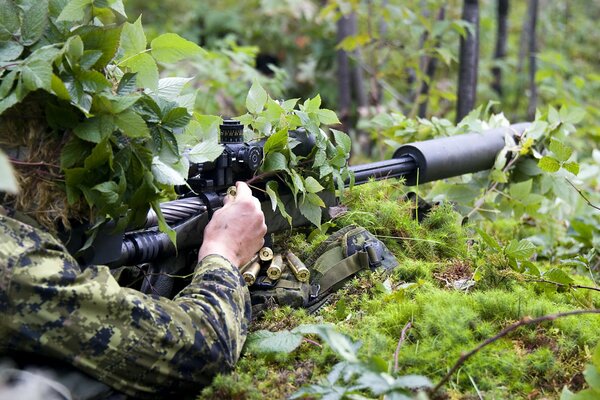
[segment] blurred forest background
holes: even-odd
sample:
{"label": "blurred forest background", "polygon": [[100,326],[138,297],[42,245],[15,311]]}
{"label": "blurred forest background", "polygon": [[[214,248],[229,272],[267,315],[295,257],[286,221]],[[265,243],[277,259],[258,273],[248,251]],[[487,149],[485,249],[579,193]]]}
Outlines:
{"label": "blurred forest background", "polygon": [[[242,115],[249,80],[258,75],[272,97],[307,98],[320,93],[325,107],[335,110],[365,157],[375,156],[373,139],[388,139],[385,132],[373,126],[383,122],[373,118],[384,113],[399,112],[408,117],[445,118],[458,121],[477,105],[490,105],[493,112],[503,112],[510,121],[533,120],[536,109],[547,105],[577,107],[585,111],[579,134],[597,143],[600,136],[600,100],[597,95],[600,88],[600,28],[600,1],[594,0],[482,0],[409,0],[405,1],[375,0],[351,1],[277,0],[219,1],[129,0],[126,5],[130,20],[141,14],[149,39],[165,31],[175,32],[213,52],[204,64],[196,62],[177,74],[192,75],[199,92],[196,105],[201,112],[225,115]],[[403,137],[401,141],[426,138],[431,132],[421,132],[421,136]],[[587,140],[573,146],[590,151]]]}

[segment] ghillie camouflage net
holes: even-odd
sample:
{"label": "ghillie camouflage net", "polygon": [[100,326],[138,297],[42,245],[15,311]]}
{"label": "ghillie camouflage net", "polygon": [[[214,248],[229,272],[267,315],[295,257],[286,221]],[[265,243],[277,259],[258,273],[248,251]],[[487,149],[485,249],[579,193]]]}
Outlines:
{"label": "ghillie camouflage net", "polygon": [[14,196],[5,196],[3,204],[32,218],[51,232],[55,232],[59,223],[68,228],[73,218],[81,220],[86,216],[86,209],[81,202],[72,205],[68,205],[64,182],[64,177],[60,169],[60,155],[68,134],[62,135],[52,130],[48,125],[44,104],[44,96],[30,96],[19,106],[8,110],[0,116],[0,146],[9,156],[13,165],[20,189],[19,193]]}

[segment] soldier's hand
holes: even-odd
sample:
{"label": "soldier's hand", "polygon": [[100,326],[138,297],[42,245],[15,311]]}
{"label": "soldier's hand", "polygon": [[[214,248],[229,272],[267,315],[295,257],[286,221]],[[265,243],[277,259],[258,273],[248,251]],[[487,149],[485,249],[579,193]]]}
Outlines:
{"label": "soldier's hand", "polygon": [[222,208],[216,211],[204,231],[204,239],[199,252],[199,261],[209,254],[215,254],[223,256],[239,268],[250,260],[255,253],[263,246],[267,229],[259,200],[253,196],[249,187],[244,182],[236,182],[236,196],[227,195]]}

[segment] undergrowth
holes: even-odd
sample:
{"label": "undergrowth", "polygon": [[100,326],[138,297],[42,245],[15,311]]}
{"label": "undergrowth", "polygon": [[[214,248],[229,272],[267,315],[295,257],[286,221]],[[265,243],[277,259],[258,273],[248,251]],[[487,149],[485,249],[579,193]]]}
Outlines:
{"label": "undergrowth", "polygon": [[[356,187],[347,197],[348,210],[334,220],[336,229],[351,224],[363,225],[387,244],[401,262],[389,277],[377,272],[360,274],[334,295],[333,299],[314,316],[305,311],[283,308],[268,310],[261,320],[254,321],[252,330],[282,331],[306,324],[332,323],[342,333],[363,344],[357,354],[360,358],[382,360],[395,375],[417,374],[427,376],[435,385],[463,354],[495,335],[508,325],[528,316],[532,318],[573,309],[600,307],[600,294],[596,291],[581,289],[564,290],[556,286],[532,281],[524,274],[515,272],[501,253],[484,247],[469,226],[461,226],[461,219],[449,204],[434,206],[420,224],[414,217],[414,203],[406,200],[401,186],[388,182]],[[580,315],[520,328],[480,351],[467,361],[450,380],[441,398],[515,398],[546,399],[559,398],[562,387],[566,385],[572,390],[580,390],[584,384],[582,372],[598,339],[600,320],[597,316]],[[292,353],[259,354],[247,351],[232,374],[220,376],[200,394],[201,399],[285,399],[301,387],[326,375],[339,360],[331,349],[310,336]],[[310,241],[302,232],[284,239],[299,254],[306,255],[327,236],[313,234]],[[491,232],[503,241],[524,235],[522,228],[514,224],[499,222],[490,225]],[[590,279],[576,275],[576,284],[594,286]],[[537,267],[543,271],[554,267],[551,263],[539,261]],[[407,332],[404,340],[400,340],[403,329]]]}

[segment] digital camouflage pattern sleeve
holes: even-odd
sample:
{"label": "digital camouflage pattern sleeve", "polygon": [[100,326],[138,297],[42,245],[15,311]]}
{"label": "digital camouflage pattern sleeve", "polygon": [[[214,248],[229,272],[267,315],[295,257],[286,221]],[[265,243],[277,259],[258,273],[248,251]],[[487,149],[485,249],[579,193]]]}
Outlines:
{"label": "digital camouflage pattern sleeve", "polygon": [[60,243],[49,234],[12,218],[0,214],[0,352],[8,355],[12,351],[32,352],[64,360],[119,391],[138,397],[163,397],[170,394],[196,392],[210,381],[215,374],[231,370],[238,359],[245,339],[251,310],[248,291],[238,270],[225,259],[215,255],[208,256],[197,266],[191,283],[172,300],[144,294],[118,285],[106,266],[91,266],[83,271]]}

